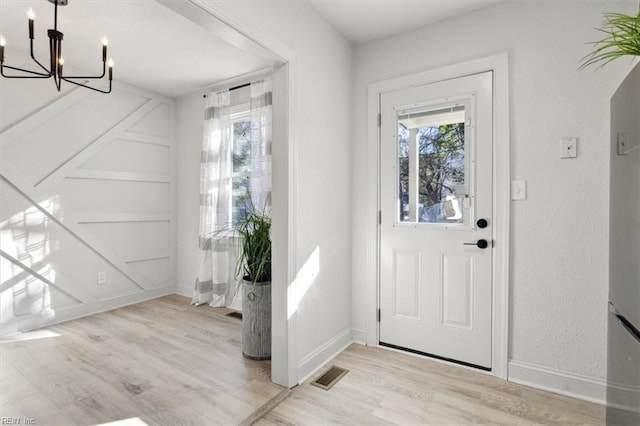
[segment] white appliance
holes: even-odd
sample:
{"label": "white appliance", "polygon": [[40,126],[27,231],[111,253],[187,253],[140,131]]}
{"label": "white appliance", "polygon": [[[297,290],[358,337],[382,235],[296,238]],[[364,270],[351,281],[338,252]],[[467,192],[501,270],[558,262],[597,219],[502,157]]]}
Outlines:
{"label": "white appliance", "polygon": [[612,140],[610,178],[610,247],[607,384],[607,408],[606,419],[607,425],[634,426],[640,425],[640,64],[637,64],[618,89],[611,100],[611,124]]}

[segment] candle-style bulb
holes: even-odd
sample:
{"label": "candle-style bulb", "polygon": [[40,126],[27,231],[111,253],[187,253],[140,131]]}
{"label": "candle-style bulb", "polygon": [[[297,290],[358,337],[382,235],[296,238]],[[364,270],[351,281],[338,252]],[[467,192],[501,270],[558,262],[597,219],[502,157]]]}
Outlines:
{"label": "candle-style bulb", "polygon": [[28,13],[27,11],[27,15],[29,18],[29,39],[32,40],[33,40],[33,23],[36,16],[35,11],[34,13],[33,9],[29,9]]}
{"label": "candle-style bulb", "polygon": [[35,15],[34,10],[30,8],[27,14],[29,18],[28,23],[28,27],[29,39],[32,40],[34,39],[34,23]]}
{"label": "candle-style bulb", "polygon": [[58,61],[59,65],[62,66],[64,65],[64,60],[61,56]]}
{"label": "candle-style bulb", "polygon": [[4,36],[2,35],[0,35],[0,63],[3,63],[4,61],[4,49],[6,44],[6,40]]}
{"label": "candle-style bulb", "polygon": [[106,62],[107,58],[107,51],[108,41],[106,37],[103,37],[102,40],[102,61],[103,63]]}
{"label": "candle-style bulb", "polygon": [[108,62],[109,70],[109,80],[111,81],[113,78],[113,70],[114,62],[112,58],[109,58]]}

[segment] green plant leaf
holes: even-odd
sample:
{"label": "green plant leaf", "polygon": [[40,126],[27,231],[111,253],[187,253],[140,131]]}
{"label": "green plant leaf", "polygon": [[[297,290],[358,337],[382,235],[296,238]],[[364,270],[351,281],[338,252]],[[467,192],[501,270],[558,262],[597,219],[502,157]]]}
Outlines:
{"label": "green plant leaf", "polygon": [[602,67],[614,60],[624,56],[640,56],[640,8],[637,16],[631,16],[618,13],[614,13],[606,14],[603,28],[597,29],[607,35],[600,40],[592,43],[595,47],[594,50],[583,58],[580,70],[584,69],[588,66],[598,64]]}
{"label": "green plant leaf", "polygon": [[236,276],[241,276],[254,284],[271,281],[271,218],[266,212],[266,208],[259,210],[250,204],[247,215],[236,227],[237,235],[241,238],[241,242],[236,271]]}

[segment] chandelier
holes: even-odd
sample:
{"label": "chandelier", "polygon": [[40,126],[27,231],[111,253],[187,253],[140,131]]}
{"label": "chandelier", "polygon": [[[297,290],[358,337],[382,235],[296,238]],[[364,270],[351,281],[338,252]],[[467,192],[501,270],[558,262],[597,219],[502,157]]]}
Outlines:
{"label": "chandelier", "polygon": [[[112,58],[107,61],[107,48],[108,42],[106,38],[102,38],[102,61],[103,65],[102,74],[98,76],[71,76],[63,74],[64,62],[62,54],[62,43],[64,34],[58,30],[57,26],[58,10],[58,6],[66,6],[69,0],[47,0],[54,5],[54,28],[48,30],[49,46],[49,63],[47,67],[40,62],[34,55],[34,27],[35,15],[32,9],[28,11],[28,27],[30,43],[30,55],[32,60],[40,67],[42,71],[33,71],[6,65],[4,63],[4,53],[6,42],[5,36],[0,36],[0,74],[6,78],[23,78],[40,79],[53,78],[55,84],[58,92],[60,92],[62,80],[66,82],[102,93],[109,94],[112,88],[113,64]],[[102,79],[106,73],[107,63],[109,68],[108,72],[109,86],[109,90],[103,90],[86,85],[74,80]],[[18,74],[13,73],[10,75],[5,75],[5,69],[21,72]]]}

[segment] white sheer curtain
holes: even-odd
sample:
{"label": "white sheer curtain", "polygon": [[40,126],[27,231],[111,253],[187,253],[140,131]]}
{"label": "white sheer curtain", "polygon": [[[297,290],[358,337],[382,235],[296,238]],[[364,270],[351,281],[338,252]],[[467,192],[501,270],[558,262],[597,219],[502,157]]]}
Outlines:
{"label": "white sheer curtain", "polygon": [[198,305],[208,303],[212,306],[226,306],[227,293],[231,290],[229,283],[233,278],[229,257],[230,251],[229,226],[230,222],[229,213],[231,169],[230,165],[233,133],[230,124],[230,92],[226,90],[208,94],[205,102],[203,136],[200,165],[200,215],[199,238],[199,269],[192,304]]}
{"label": "white sheer curtain", "polygon": [[[229,90],[225,90],[208,94],[204,112],[204,132],[202,144],[200,170],[200,216],[199,239],[199,267],[192,304],[196,305],[207,304],[214,307],[229,306],[239,288],[239,282],[235,276],[237,252],[236,238],[233,237],[233,168],[233,152],[234,134],[231,116],[231,94]],[[251,146],[251,170],[249,178],[249,195],[254,208],[270,209],[271,187],[271,142],[272,92],[270,79],[265,79],[251,84],[249,141]]]}
{"label": "white sheer curtain", "polygon": [[253,206],[258,209],[264,209],[269,213],[271,205],[271,184],[272,144],[271,136],[272,116],[272,87],[270,78],[251,84],[251,99],[250,103],[251,113],[251,125],[250,129],[251,155],[250,195]]}

